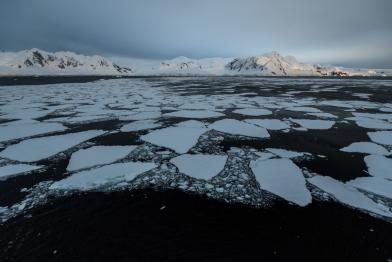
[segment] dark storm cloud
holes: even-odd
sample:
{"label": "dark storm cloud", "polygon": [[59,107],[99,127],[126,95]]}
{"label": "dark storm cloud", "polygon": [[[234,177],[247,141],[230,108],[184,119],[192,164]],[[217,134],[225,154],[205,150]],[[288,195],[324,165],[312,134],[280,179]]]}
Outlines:
{"label": "dark storm cloud", "polygon": [[392,67],[392,5],[391,0],[249,0],[106,0],[0,0],[0,49],[13,51],[27,48],[36,47],[52,51],[61,50],[68,50],[85,53],[99,53],[107,55],[123,55],[135,57],[158,58],[167,58],[182,55],[193,57],[222,56],[240,56],[258,54],[272,50],[276,50],[284,54],[293,54],[306,61],[358,66],[381,67]]}

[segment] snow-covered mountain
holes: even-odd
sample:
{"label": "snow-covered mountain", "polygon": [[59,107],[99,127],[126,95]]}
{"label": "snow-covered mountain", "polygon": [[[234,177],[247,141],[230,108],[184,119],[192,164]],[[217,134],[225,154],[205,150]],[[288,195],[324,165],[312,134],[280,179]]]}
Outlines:
{"label": "snow-covered mountain", "polygon": [[354,69],[349,69],[338,67],[328,66],[324,66],[316,64],[309,64],[298,62],[296,58],[292,56],[282,56],[276,52],[272,52],[262,55],[243,58],[238,58],[234,59],[227,64],[226,67],[229,71],[243,74],[273,76],[374,76],[381,75],[381,73],[374,70]]}
{"label": "snow-covered mountain", "polygon": [[272,52],[263,55],[240,58],[215,58],[193,59],[185,57],[178,57],[174,59],[162,61],[150,61],[147,63],[131,60],[128,62],[125,60],[121,60],[122,63],[131,65],[136,75],[245,75],[268,76],[373,76],[392,75],[392,70],[351,69],[331,66],[324,66],[316,64],[308,64],[299,62],[294,56],[282,56],[276,52]]}
{"label": "snow-covered mountain", "polygon": [[0,75],[117,75],[218,75],[245,75],[268,76],[392,76],[392,70],[349,69],[340,67],[301,63],[295,57],[289,56],[283,56],[276,52],[267,53],[263,55],[240,58],[215,58],[193,59],[185,57],[178,57],[174,59],[164,61],[126,58],[111,58],[111,60],[98,56],[88,56],[80,55],[70,52],[61,52],[51,53],[36,49],[32,49],[14,53],[10,52],[0,52]]}
{"label": "snow-covered mountain", "polygon": [[133,71],[129,68],[120,66],[101,56],[86,56],[77,54],[70,52],[58,52],[52,53],[33,48],[35,49],[26,50],[18,52],[0,52],[0,75],[116,75],[127,74]]}

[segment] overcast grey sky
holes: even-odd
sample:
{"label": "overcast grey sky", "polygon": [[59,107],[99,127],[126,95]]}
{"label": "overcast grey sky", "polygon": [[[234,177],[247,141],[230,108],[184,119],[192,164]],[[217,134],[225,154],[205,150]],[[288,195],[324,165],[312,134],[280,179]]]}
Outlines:
{"label": "overcast grey sky", "polygon": [[350,66],[386,68],[392,68],[392,0],[158,0],[0,0],[0,50],[15,51],[35,47],[50,51],[68,50],[88,54],[100,54],[108,56],[126,56],[144,58],[170,58],[182,55],[194,58],[218,56],[242,56],[260,54],[274,50],[286,55],[291,54],[306,62],[316,62]]}

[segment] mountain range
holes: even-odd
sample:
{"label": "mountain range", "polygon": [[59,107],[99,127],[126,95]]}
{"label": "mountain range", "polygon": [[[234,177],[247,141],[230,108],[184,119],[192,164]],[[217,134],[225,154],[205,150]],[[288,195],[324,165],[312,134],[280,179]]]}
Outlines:
{"label": "mountain range", "polygon": [[245,75],[268,76],[388,76],[392,75],[392,70],[353,69],[315,64],[300,63],[294,56],[283,56],[276,52],[272,52],[262,55],[238,58],[215,58],[193,59],[185,57],[178,57],[174,59],[161,61],[139,60],[124,58],[115,58],[109,59],[99,56],[88,56],[77,54],[70,52],[57,52],[51,53],[34,48],[18,52],[0,52],[0,76],[13,75],[175,75]]}

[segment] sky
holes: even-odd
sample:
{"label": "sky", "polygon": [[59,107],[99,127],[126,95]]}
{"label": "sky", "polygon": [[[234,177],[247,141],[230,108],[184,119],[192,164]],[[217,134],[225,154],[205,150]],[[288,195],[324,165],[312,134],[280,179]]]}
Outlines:
{"label": "sky", "polygon": [[167,59],[183,55],[192,58],[215,57],[232,57],[258,55],[275,50],[284,55],[295,55],[300,61],[354,67],[383,68],[392,68],[392,0],[157,0],[0,0],[0,51],[17,51],[34,47],[49,51],[71,51],[79,53],[154,59]]}

